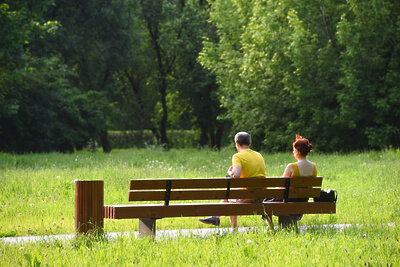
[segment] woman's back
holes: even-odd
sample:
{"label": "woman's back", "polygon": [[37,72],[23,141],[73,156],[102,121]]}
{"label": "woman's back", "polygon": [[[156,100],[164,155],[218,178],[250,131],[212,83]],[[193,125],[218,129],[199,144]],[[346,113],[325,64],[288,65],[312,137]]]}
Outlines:
{"label": "woman's back", "polygon": [[316,176],[317,172],[316,165],[310,161],[306,159],[300,159],[295,163],[288,164],[285,170],[284,175],[285,177],[302,176]]}

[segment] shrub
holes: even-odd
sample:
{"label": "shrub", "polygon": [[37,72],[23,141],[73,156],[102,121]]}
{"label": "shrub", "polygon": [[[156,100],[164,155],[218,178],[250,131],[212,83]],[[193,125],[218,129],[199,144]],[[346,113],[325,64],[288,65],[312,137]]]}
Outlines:
{"label": "shrub", "polygon": [[[112,148],[127,148],[136,147],[140,148],[152,146],[158,146],[158,141],[154,135],[151,131],[145,130],[147,131],[113,131],[109,132],[108,137]],[[196,147],[199,140],[197,136],[194,131],[184,130],[175,130],[173,131],[167,131],[168,139],[172,147],[177,148],[183,148]]]}

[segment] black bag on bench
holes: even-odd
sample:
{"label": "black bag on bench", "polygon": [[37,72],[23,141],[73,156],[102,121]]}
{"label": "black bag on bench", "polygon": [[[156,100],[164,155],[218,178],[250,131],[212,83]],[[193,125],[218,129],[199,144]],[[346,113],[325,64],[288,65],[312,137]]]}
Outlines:
{"label": "black bag on bench", "polygon": [[320,197],[318,198],[314,198],[314,202],[336,202],[337,200],[337,192],[335,190],[325,189],[323,190],[321,190]]}

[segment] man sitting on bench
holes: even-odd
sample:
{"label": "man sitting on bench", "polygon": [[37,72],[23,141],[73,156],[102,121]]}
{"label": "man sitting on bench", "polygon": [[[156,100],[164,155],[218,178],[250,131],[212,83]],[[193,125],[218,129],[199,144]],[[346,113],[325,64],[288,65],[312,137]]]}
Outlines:
{"label": "man sitting on bench", "polygon": [[[251,141],[251,137],[249,133],[243,132],[238,132],[235,136],[235,145],[238,153],[234,154],[232,158],[232,166],[228,170],[228,175],[233,178],[258,177],[266,177],[266,168],[264,159],[261,154],[257,152],[250,149]],[[213,216],[206,218],[199,218],[199,222],[200,221],[207,224],[220,225],[220,216]],[[223,202],[229,202],[233,201],[237,203],[255,202],[257,203],[263,200],[241,199],[237,199],[235,200],[223,200]],[[237,216],[230,216],[230,221],[233,228],[237,228]]]}

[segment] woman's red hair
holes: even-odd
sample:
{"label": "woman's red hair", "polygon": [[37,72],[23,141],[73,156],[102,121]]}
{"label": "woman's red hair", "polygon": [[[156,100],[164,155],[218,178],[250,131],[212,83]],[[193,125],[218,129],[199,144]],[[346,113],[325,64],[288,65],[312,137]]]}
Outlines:
{"label": "woman's red hair", "polygon": [[297,134],[294,142],[293,143],[293,148],[297,150],[302,156],[307,156],[312,149],[313,147],[312,143],[310,143],[308,139],[304,138],[301,136]]}

